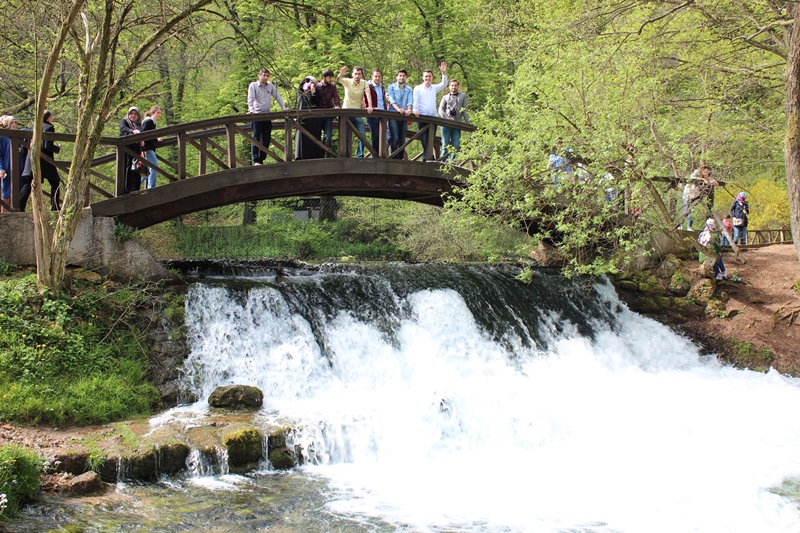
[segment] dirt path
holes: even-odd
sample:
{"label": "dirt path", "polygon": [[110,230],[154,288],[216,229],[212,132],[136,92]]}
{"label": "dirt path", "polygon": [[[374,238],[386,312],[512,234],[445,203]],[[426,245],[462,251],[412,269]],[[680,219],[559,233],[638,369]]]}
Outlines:
{"label": "dirt path", "polygon": [[730,279],[735,275],[741,278],[741,282],[725,281],[718,283],[717,291],[725,292],[731,299],[727,302],[728,318],[700,319],[683,324],[679,327],[709,348],[722,352],[733,349],[736,343],[751,343],[755,349],[766,348],[774,354],[775,358],[772,366],[781,372],[793,375],[800,376],[800,292],[791,288],[796,284],[800,284],[800,265],[793,245],[774,245],[768,247],[746,250],[740,253],[741,261],[737,262],[731,254],[723,257]]}

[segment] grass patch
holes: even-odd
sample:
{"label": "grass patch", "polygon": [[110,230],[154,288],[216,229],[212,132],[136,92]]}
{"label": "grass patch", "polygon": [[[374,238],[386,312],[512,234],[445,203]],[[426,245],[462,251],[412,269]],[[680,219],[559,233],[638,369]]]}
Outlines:
{"label": "grass patch", "polygon": [[26,448],[15,445],[0,446],[0,524],[5,519],[10,518],[17,515],[21,504],[32,498],[39,491],[40,481],[39,475],[43,472],[44,459],[34,452]]}
{"label": "grass patch", "polygon": [[37,291],[34,275],[25,275],[0,282],[0,392],[0,421],[27,424],[47,423],[54,426],[99,424],[150,413],[159,396],[155,388],[146,378],[149,365],[143,334],[147,326],[136,310],[151,298],[146,287],[130,286],[114,289],[74,279],[70,291],[55,296]]}
{"label": "grass patch", "polygon": [[732,351],[733,361],[736,366],[760,372],[767,372],[775,359],[775,355],[768,349],[764,347],[758,347],[747,341],[743,342],[733,338],[730,340]]}

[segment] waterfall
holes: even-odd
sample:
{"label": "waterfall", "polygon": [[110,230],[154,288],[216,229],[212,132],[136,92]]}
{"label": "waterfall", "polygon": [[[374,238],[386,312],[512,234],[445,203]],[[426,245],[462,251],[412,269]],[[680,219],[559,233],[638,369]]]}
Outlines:
{"label": "waterfall", "polygon": [[794,503],[776,494],[774,488],[800,475],[800,419],[793,410],[800,402],[798,382],[774,372],[762,374],[726,367],[662,325],[627,310],[606,282],[566,281],[553,274],[539,271],[529,286],[516,281],[510,268],[389,265],[370,268],[325,267],[317,271],[292,270],[284,282],[269,276],[235,280],[207,279],[192,286],[187,295],[187,320],[192,351],[185,365],[186,378],[203,402],[218,385],[240,383],[258,386],[266,393],[260,419],[294,427],[287,444],[302,451],[304,462],[297,475],[318,476],[328,482],[327,512],[383,520],[401,531],[769,532],[800,531],[800,513]]}

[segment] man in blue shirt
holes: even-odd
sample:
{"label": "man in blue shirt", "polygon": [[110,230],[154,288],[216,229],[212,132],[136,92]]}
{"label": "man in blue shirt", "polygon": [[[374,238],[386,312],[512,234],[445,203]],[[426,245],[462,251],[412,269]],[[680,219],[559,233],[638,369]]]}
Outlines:
{"label": "man in blue shirt", "polygon": [[[407,134],[408,123],[405,117],[409,117],[412,113],[413,95],[413,90],[405,84],[407,77],[407,73],[405,69],[399,69],[396,75],[396,82],[388,86],[387,92],[389,103],[389,110],[399,113],[400,119],[389,119],[391,146],[392,153],[405,143]],[[403,159],[405,154],[405,148],[394,157],[398,159]]]}

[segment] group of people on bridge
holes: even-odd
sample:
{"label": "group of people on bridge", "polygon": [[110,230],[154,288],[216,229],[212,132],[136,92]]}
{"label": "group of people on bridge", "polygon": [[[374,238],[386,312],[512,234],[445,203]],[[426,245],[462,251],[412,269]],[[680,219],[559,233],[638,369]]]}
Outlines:
{"label": "group of people on bridge", "polygon": [[[0,181],[2,179],[0,211],[5,212],[9,210],[11,203],[11,158],[17,156],[21,171],[20,182],[20,209],[24,212],[29,198],[34,177],[28,141],[24,140],[15,147],[9,137],[0,135]],[[40,164],[41,182],[47,181],[50,186],[50,206],[52,210],[59,210],[61,205],[60,198],[60,177],[57,168],[53,162],[55,154],[60,153],[60,147],[51,140],[42,140],[41,151],[42,156]],[[11,115],[1,115],[0,120],[0,130],[18,129],[15,117]],[[53,125],[53,113],[47,109],[43,115],[43,122],[42,131],[46,133],[52,133],[56,131]]]}
{"label": "group of people on bridge", "polygon": [[[381,121],[388,122],[388,141],[396,159],[405,158],[405,150],[398,150],[406,141],[408,124],[411,117],[430,116],[469,124],[466,95],[459,91],[459,80],[448,81],[446,73],[447,63],[442,61],[439,67],[442,81],[433,85],[433,72],[425,69],[422,74],[423,83],[412,88],[407,84],[408,74],[405,69],[397,69],[395,82],[387,86],[383,85],[383,74],[379,68],[372,69],[371,80],[365,80],[363,67],[355,66],[352,70],[352,77],[347,77],[349,66],[342,66],[335,81],[332,69],[324,69],[320,82],[312,75],[306,76],[298,85],[298,110],[322,109],[365,109],[369,115],[376,109],[398,113],[398,119],[367,118],[365,127],[363,117],[352,117],[352,124],[362,137],[366,138],[366,126],[369,126],[373,151],[379,152],[379,134]],[[257,80],[248,85],[248,113],[269,113],[274,100],[283,111],[287,108],[276,88],[269,80],[269,69],[261,68]],[[325,146],[332,147],[333,117],[303,119],[302,126]],[[314,141],[298,132],[295,153],[295,159],[314,159],[324,157],[324,152]],[[443,149],[439,159],[452,159],[460,145],[461,129],[442,127],[441,132]],[[270,147],[272,126],[271,121],[253,121],[252,126],[253,138],[264,147]],[[267,155],[257,144],[252,145],[252,160],[254,165],[263,164]],[[348,126],[345,138],[338,141],[346,143],[346,156],[350,157],[352,134]],[[428,130],[419,135],[423,148],[422,161],[428,160],[425,150],[428,139]],[[364,145],[359,137],[357,144],[356,158],[364,158]],[[449,86],[449,90],[437,106],[436,95]],[[343,86],[344,94],[340,97],[338,85]]]}

